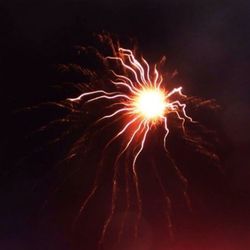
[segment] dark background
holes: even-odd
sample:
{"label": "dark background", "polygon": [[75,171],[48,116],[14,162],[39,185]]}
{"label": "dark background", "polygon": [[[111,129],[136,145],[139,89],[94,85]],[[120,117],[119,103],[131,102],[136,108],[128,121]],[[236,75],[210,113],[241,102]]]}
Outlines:
{"label": "dark background", "polygon": [[[34,105],[47,100],[60,100],[69,94],[52,87],[64,80],[58,74],[53,66],[60,63],[66,63],[74,59],[72,50],[74,46],[88,43],[93,32],[109,31],[122,38],[131,37],[136,38],[140,49],[146,57],[154,61],[165,53],[170,69],[177,69],[186,93],[207,98],[215,98],[222,108],[216,122],[222,137],[221,159],[225,174],[221,173],[208,164],[192,167],[188,175],[194,180],[190,184],[190,193],[194,201],[192,214],[181,207],[175,214],[176,232],[175,241],[170,243],[168,238],[152,223],[148,222],[143,240],[133,246],[128,244],[126,249],[177,249],[249,250],[250,246],[250,159],[249,107],[250,25],[250,1],[172,1],[168,0],[142,1],[96,1],[51,0],[53,1],[10,0],[0,4],[1,120],[1,165],[0,248],[4,250],[29,249],[94,249],[90,242],[95,240],[95,236],[83,236],[88,229],[79,229],[77,233],[72,233],[68,225],[77,211],[82,192],[77,185],[71,185],[51,197],[52,202],[42,209],[44,203],[57,185],[61,183],[55,175],[48,180],[47,175],[51,170],[53,165],[67,150],[70,144],[70,140],[64,146],[48,147],[46,153],[34,154],[23,160],[27,154],[39,141],[45,142],[50,135],[43,135],[32,143],[24,136],[29,134],[39,125],[53,118],[53,111],[38,113],[20,113],[16,111],[23,107]],[[86,221],[92,225],[91,218],[101,210],[96,208]],[[73,177],[73,183],[79,183],[79,178]],[[155,207],[152,213],[157,213],[159,208]],[[65,169],[61,175],[69,174]]]}

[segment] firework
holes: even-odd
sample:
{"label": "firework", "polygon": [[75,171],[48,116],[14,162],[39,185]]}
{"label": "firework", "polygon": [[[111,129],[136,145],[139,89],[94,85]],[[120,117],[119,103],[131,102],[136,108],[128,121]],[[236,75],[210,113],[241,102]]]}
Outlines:
{"label": "firework", "polygon": [[[186,114],[186,105],[179,100],[186,97],[182,92],[182,87],[175,88],[169,92],[163,85],[163,78],[158,71],[156,65],[152,70],[146,60],[142,58],[143,64],[137,60],[131,50],[122,48],[118,48],[118,57],[106,57],[105,60],[114,60],[120,63],[127,75],[119,74],[112,70],[115,79],[107,83],[116,86],[118,91],[112,92],[108,92],[102,89],[83,93],[77,97],[67,99],[71,102],[78,102],[82,101],[86,103],[97,102],[103,99],[107,99],[112,101],[112,105],[117,106],[115,111],[100,118],[97,122],[104,120],[111,120],[118,116],[123,116],[127,122],[122,128],[107,144],[106,148],[120,136],[124,136],[124,140],[127,140],[126,144],[116,159],[116,163],[129,147],[134,147],[135,155],[134,153],[131,169],[133,173],[134,181],[136,187],[136,191],[139,211],[137,220],[139,221],[141,216],[141,199],[138,176],[136,168],[136,163],[139,156],[142,152],[146,142],[147,136],[153,126],[164,126],[166,132],[162,143],[167,152],[166,142],[169,131],[167,122],[169,113],[174,113],[180,121],[182,125],[183,133],[185,130],[185,124],[186,120],[193,122],[192,118]],[[112,188],[113,197],[111,213],[104,226],[102,234],[103,238],[115,209],[116,185],[117,171],[115,171],[113,182],[113,190]],[[94,188],[90,196],[94,193],[96,188]],[[139,148],[135,147],[139,142]],[[132,128],[129,134],[127,132]],[[137,236],[137,227],[135,233]],[[132,77],[127,76],[132,75]]]}
{"label": "firework", "polygon": [[[134,237],[138,237],[143,209],[138,163],[139,158],[143,156],[143,151],[148,142],[148,137],[162,129],[164,132],[161,138],[162,147],[168,160],[176,175],[182,183],[182,190],[188,206],[191,207],[187,191],[187,180],[168,150],[168,141],[169,135],[177,130],[183,140],[193,146],[196,150],[218,162],[218,157],[213,151],[211,145],[190,129],[194,125],[197,131],[205,129],[202,125],[193,120],[187,111],[188,105],[197,107],[208,106],[216,109],[217,106],[213,100],[205,101],[199,98],[186,96],[183,92],[183,86],[178,86],[171,88],[167,83],[164,73],[159,70],[157,64],[151,65],[142,57],[137,57],[134,49],[126,49],[121,47],[119,43],[115,44],[109,36],[101,35],[99,37],[102,43],[107,43],[112,51],[110,56],[104,56],[93,47],[82,47],[78,49],[86,53],[93,52],[103,66],[101,71],[87,69],[75,64],[60,66],[64,70],[74,70],[90,80],[88,84],[81,83],[76,85],[80,92],[78,96],[67,98],[64,102],[52,103],[59,107],[67,108],[70,114],[65,118],[57,120],[51,123],[52,127],[61,122],[75,121],[75,117],[86,116],[89,112],[98,113],[93,122],[83,133],[81,137],[73,146],[66,159],[68,160],[81,154],[88,154],[90,150],[91,139],[93,144],[97,143],[98,137],[104,128],[109,127],[113,133],[106,142],[100,153],[100,160],[92,188],[89,193],[84,199],[74,223],[75,224],[99,189],[103,169],[108,165],[112,169],[111,200],[110,211],[103,223],[99,243],[101,247],[110,227],[118,206],[118,198],[121,182],[125,184],[124,193],[125,204],[118,234],[118,240],[122,238],[128,212],[132,209],[134,197],[136,208],[136,217],[133,228]],[[165,216],[170,236],[172,232],[172,223],[170,214],[171,208],[171,200],[165,186],[165,182],[160,175],[154,163],[152,163],[156,178],[163,193],[166,210]],[[105,163],[105,158],[110,147],[114,146],[118,149],[112,163]],[[71,130],[67,130],[63,135],[69,134]],[[84,145],[85,151],[78,150]],[[77,126],[81,126],[78,120]],[[48,125],[41,128],[46,129]]]}

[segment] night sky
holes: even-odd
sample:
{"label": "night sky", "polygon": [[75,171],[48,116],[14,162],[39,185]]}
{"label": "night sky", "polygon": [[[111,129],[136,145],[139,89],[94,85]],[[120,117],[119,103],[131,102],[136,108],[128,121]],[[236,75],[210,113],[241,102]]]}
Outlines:
{"label": "night sky", "polygon": [[[94,201],[86,216],[80,219],[77,227],[73,231],[71,226],[84,195],[88,192],[95,164],[95,152],[86,160],[79,159],[61,166],[59,171],[55,166],[66,154],[79,132],[74,133],[62,143],[46,147],[46,143],[59,133],[55,129],[47,133],[31,134],[34,130],[59,116],[59,110],[45,108],[23,113],[22,108],[36,105],[46,101],[57,101],[76,93],[71,89],[64,88],[61,83],[75,80],[58,72],[56,64],[76,62],[75,46],[88,44],[94,42],[92,34],[106,31],[116,35],[121,41],[130,38],[135,39],[143,55],[152,61],[158,61],[162,55],[166,55],[168,64],[170,70],[178,69],[178,80],[184,87],[186,94],[208,99],[215,98],[221,109],[215,114],[202,114],[201,118],[208,127],[217,131],[220,142],[216,149],[221,159],[222,172],[208,160],[201,159],[197,156],[189,157],[181,145],[177,153],[183,155],[184,170],[190,181],[189,190],[193,208],[190,212],[181,198],[176,194],[173,216],[175,232],[174,240],[168,237],[162,226],[161,207],[156,188],[150,186],[150,172],[145,171],[144,176],[145,196],[145,213],[141,238],[135,243],[129,237],[124,239],[121,246],[111,244],[116,241],[111,234],[103,249],[112,250],[245,250],[250,249],[250,126],[249,97],[250,41],[250,2],[246,0],[231,1],[137,0],[132,1],[112,0],[99,1],[69,0],[34,1],[28,0],[6,0],[0,3],[0,41],[1,123],[0,158],[1,162],[0,189],[1,204],[0,209],[0,249],[7,250],[86,250],[94,250],[100,227],[100,220],[108,212],[109,198],[108,179],[102,183],[102,191]],[[81,165],[91,166],[91,170],[80,169],[76,174],[71,173]],[[140,163],[145,165],[150,156]],[[151,153],[158,154],[154,149]]]}

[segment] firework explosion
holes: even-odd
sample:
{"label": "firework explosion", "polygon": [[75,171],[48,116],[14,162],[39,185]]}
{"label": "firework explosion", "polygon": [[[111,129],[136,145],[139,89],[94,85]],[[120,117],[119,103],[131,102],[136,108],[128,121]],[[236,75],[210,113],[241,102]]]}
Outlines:
{"label": "firework explosion", "polygon": [[[118,74],[112,70],[115,80],[110,80],[110,83],[117,87],[117,92],[108,92],[104,90],[98,90],[84,93],[77,97],[68,99],[69,101],[74,102],[84,101],[86,103],[97,102],[103,99],[113,100],[111,105],[117,107],[113,113],[101,117],[97,122],[99,122],[105,119],[112,120],[116,117],[123,116],[127,121],[125,125],[108,143],[105,148],[106,148],[120,136],[124,136],[124,140],[127,140],[126,145],[118,155],[116,161],[116,163],[129,147],[133,147],[134,154],[132,164],[130,171],[133,171],[134,184],[136,188],[136,192],[138,205],[138,222],[140,221],[142,206],[136,163],[138,158],[142,151],[146,142],[147,136],[153,126],[164,126],[166,132],[163,141],[164,148],[167,150],[166,141],[169,131],[167,123],[168,115],[174,112],[182,125],[183,132],[185,132],[184,127],[186,119],[193,122],[192,118],[186,114],[186,104],[180,102],[180,98],[186,97],[182,92],[182,87],[175,88],[169,92],[162,86],[163,78],[159,73],[155,64],[153,72],[146,60],[142,58],[144,66],[136,59],[131,50],[118,48],[118,57],[106,57],[105,60],[114,60],[119,62],[123,68],[125,72],[129,72],[133,75],[133,79],[125,75]],[[102,237],[103,238],[110,222],[115,209],[115,203],[117,179],[117,171],[115,170],[113,181],[112,196],[112,211],[103,228]],[[137,230],[138,223],[136,223],[135,235],[137,235]],[[137,146],[139,142],[139,148]]]}
{"label": "firework explosion", "polygon": [[[84,53],[94,52],[95,57],[100,61],[104,68],[99,72],[85,68],[77,64],[61,65],[62,71],[76,71],[89,79],[90,84],[76,84],[77,88],[81,93],[76,97],[72,97],[60,102],[52,103],[59,107],[66,108],[69,112],[68,116],[53,122],[48,126],[43,126],[41,130],[45,130],[50,126],[54,126],[61,122],[76,122],[78,126],[82,126],[75,117],[85,116],[95,109],[98,115],[93,122],[83,133],[80,139],[75,142],[65,160],[69,160],[81,154],[89,154],[91,144],[98,144],[98,140],[102,137],[102,131],[108,126],[114,133],[105,143],[100,154],[100,159],[93,184],[89,193],[84,199],[74,223],[75,225],[97,192],[101,185],[100,179],[105,168],[108,164],[112,170],[111,199],[110,211],[103,223],[98,247],[102,247],[106,234],[111,227],[113,217],[119,206],[119,193],[124,190],[124,200],[123,215],[120,221],[120,228],[118,234],[118,242],[121,238],[126,224],[126,218],[130,210],[136,210],[136,216],[133,227],[133,234],[136,239],[140,231],[140,224],[143,211],[143,201],[141,193],[140,172],[138,166],[138,159],[143,156],[143,151],[148,142],[149,135],[156,133],[161,128],[164,132],[161,137],[161,144],[170,166],[182,184],[182,192],[188,206],[191,206],[187,191],[188,181],[175,162],[168,149],[168,141],[169,135],[177,130],[182,139],[195,149],[195,151],[207,156],[216,162],[219,162],[218,156],[214,153],[213,148],[209,142],[204,141],[197,131],[205,129],[202,125],[192,119],[186,109],[189,105],[196,108],[207,106],[212,109],[218,107],[213,100],[205,100],[195,97],[189,97],[183,94],[181,85],[170,89],[162,72],[158,69],[158,65],[151,65],[142,57],[137,57],[134,49],[124,49],[117,42],[116,45],[109,36],[99,35],[100,42],[108,44],[112,51],[113,56],[104,56],[96,49],[92,47],[78,47],[79,51],[84,51]],[[165,181],[163,180],[154,163],[152,163],[156,178],[163,193],[165,205],[165,216],[169,234],[172,235],[171,206],[171,199],[166,189]],[[105,163],[105,156],[112,145],[117,147],[113,163]],[[60,140],[65,134],[69,134],[72,128],[63,134],[60,138],[56,138],[53,142]],[[87,149],[82,152],[81,147]]]}

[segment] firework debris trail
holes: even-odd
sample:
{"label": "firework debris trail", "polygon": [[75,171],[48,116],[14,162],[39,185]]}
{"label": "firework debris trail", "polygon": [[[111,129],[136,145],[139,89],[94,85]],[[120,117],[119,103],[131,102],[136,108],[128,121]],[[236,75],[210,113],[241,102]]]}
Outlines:
{"label": "firework debris trail", "polygon": [[[122,146],[116,156],[112,165],[113,171],[110,211],[103,224],[99,242],[99,248],[103,245],[107,232],[111,226],[112,220],[117,208],[117,201],[120,188],[119,172],[123,171],[125,180],[125,207],[118,234],[118,240],[121,239],[126,222],[126,217],[132,205],[133,190],[135,190],[135,195],[137,215],[134,225],[134,237],[138,237],[143,205],[138,168],[138,160],[143,154],[143,150],[147,141],[149,133],[156,133],[155,127],[162,127],[165,132],[162,138],[162,145],[170,164],[182,184],[184,197],[189,207],[191,206],[187,192],[188,182],[181,170],[175,162],[168,149],[168,136],[171,132],[168,124],[171,119],[184,140],[194,147],[199,152],[218,162],[218,157],[207,143],[202,140],[201,136],[196,136],[188,131],[190,127],[185,125],[191,123],[193,127],[204,129],[202,125],[192,119],[186,110],[187,105],[198,107],[202,106],[217,107],[216,103],[212,100],[205,100],[195,97],[184,96],[181,85],[169,90],[163,75],[157,68],[156,64],[152,66],[142,57],[137,58],[135,49],[123,49],[118,42],[114,42],[108,34],[102,34],[97,36],[101,43],[106,44],[111,48],[111,55],[105,56],[93,47],[78,47],[80,52],[93,53],[103,65],[106,72],[102,75],[94,70],[88,69],[76,64],[61,65],[61,69],[68,71],[73,69],[89,79],[89,83],[74,84],[80,92],[79,96],[67,98],[63,101],[51,104],[70,110],[70,114],[63,118],[52,122],[47,126],[42,126],[41,131],[60,122],[75,120],[75,116],[82,115],[80,108],[91,109],[91,105],[97,105],[102,113],[72,147],[65,160],[69,160],[78,155],[82,146],[86,147],[87,139],[97,136],[98,132],[106,127],[117,129],[117,123],[120,128],[107,142],[102,151],[92,188],[89,193],[84,199],[75,220],[75,224],[99,189],[100,181],[105,164],[105,157],[110,146],[114,144],[120,145],[117,140],[122,140]],[[152,167],[164,198],[166,210],[165,215],[170,234],[172,234],[171,207],[171,200],[166,188],[155,163],[151,162]],[[61,139],[65,134],[69,134],[71,130],[67,130],[57,141]],[[120,166],[125,162],[123,168]]]}

